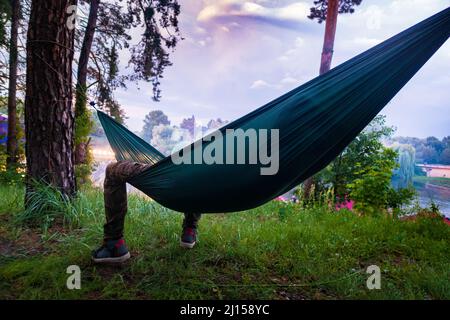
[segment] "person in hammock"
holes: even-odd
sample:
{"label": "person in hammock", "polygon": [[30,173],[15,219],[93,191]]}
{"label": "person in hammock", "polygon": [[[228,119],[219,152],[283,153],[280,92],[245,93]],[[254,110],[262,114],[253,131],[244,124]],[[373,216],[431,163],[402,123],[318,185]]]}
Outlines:
{"label": "person in hammock", "polygon": [[[125,243],[124,236],[124,224],[127,211],[127,200],[126,183],[135,176],[141,173],[152,165],[138,163],[129,161],[121,161],[109,164],[106,169],[104,183],[104,195],[106,222],[104,226],[104,240],[102,246],[93,252],[92,256],[92,260],[97,263],[107,263],[124,262],[130,258],[130,254]],[[196,243],[197,237],[197,227],[201,214],[195,213],[185,213],[182,230],[180,245],[185,248],[193,248]]]}

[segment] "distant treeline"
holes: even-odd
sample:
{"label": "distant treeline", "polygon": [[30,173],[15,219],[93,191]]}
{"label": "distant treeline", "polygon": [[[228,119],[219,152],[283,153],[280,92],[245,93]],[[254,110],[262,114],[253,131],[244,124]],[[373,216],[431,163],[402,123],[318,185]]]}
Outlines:
{"label": "distant treeline", "polygon": [[415,149],[415,155],[416,163],[441,164],[450,165],[450,136],[445,137],[441,140],[435,137],[431,136],[424,139],[413,137],[399,137],[391,138],[391,143],[395,143],[410,145]]}

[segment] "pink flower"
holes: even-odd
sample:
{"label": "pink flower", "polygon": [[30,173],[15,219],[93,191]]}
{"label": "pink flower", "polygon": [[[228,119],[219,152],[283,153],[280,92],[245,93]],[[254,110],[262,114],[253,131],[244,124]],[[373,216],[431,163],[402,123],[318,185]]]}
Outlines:
{"label": "pink flower", "polygon": [[353,200],[347,200],[347,198],[344,202],[338,203],[336,205],[335,209],[338,211],[342,209],[347,209],[351,211],[353,210],[354,202]]}
{"label": "pink flower", "polygon": [[282,196],[280,196],[276,198],[275,201],[287,202],[286,201],[288,200],[286,199]]}

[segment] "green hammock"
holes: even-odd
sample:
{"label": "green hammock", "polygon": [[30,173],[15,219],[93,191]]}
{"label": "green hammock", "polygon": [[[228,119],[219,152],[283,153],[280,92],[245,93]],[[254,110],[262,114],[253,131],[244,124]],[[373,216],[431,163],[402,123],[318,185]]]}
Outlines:
{"label": "green hammock", "polygon": [[[273,175],[261,175],[262,164],[209,165],[205,164],[174,164],[171,157],[166,157],[140,138],[99,110],[99,118],[117,159],[153,164],[150,168],[132,179],[130,183],[162,205],[177,211],[211,213],[229,212],[245,210],[259,206],[288,191],[322,169],[340,153],[371,121],[395,95],[414,75],[450,36],[450,7],[442,11],[314,79],[220,129],[225,141],[225,129],[279,129],[279,171]],[[201,151],[212,142],[193,143],[193,150]]]}

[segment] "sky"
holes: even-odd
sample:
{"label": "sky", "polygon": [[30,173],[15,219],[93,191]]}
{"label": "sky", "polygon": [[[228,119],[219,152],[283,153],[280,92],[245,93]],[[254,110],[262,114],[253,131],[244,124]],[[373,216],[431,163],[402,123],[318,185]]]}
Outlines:
{"label": "sky", "polygon": [[[235,120],[318,75],[325,23],[320,24],[307,18],[313,0],[296,1],[288,0],[179,0],[181,5],[180,28],[184,39],[171,54],[172,66],[166,69],[161,83],[162,97],[161,102],[153,102],[151,84],[140,83],[138,88],[130,83],[128,90],[117,90],[115,96],[124,109],[128,118],[125,123],[132,131],[141,131],[145,114],[153,110],[163,110],[174,124],[179,124],[182,119],[194,115],[198,123],[204,125],[211,119]],[[441,138],[450,134],[450,41],[447,41],[441,48],[414,77],[391,101],[381,113],[386,115],[387,124],[397,128],[396,135],[421,137],[434,136]],[[332,68],[422,20],[450,6],[450,0],[364,0],[354,13],[339,15]],[[127,52],[121,52],[121,59],[125,65]]]}

